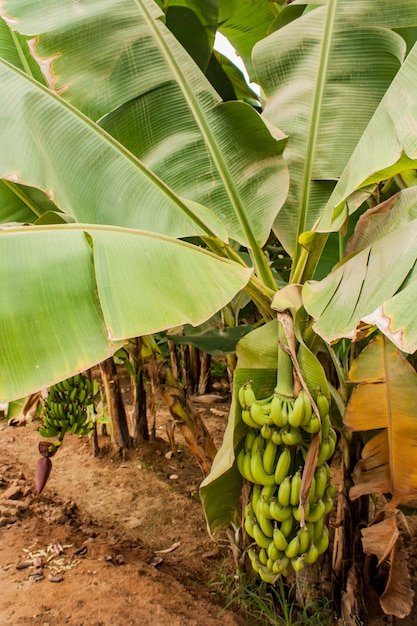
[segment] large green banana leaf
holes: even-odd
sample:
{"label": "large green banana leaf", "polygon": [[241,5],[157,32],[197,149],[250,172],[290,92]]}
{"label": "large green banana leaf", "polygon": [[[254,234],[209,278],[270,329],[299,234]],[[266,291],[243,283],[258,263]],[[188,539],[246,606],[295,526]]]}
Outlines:
{"label": "large green banana leaf", "polygon": [[[400,199],[391,209],[391,215],[377,221],[384,226],[369,231],[369,240],[365,240],[363,231],[356,248],[351,251],[354,255],[319,283],[313,282],[306,284],[303,292],[306,308],[317,321],[314,329],[327,341],[333,341],[340,337],[353,337],[359,321],[376,324],[400,349],[412,353],[417,349],[417,330],[413,308],[417,275],[416,268],[417,252],[416,187],[400,194]],[[382,180],[406,169],[417,168],[417,43],[410,52],[371,120],[344,171],[327,205],[318,226],[321,230],[337,228],[346,220],[349,211],[358,208],[346,201],[355,190],[371,181]]]}
{"label": "large green banana leaf", "polygon": [[182,201],[158,178],[121,145],[75,108],[15,67],[0,59],[0,97],[2,104],[0,115],[0,141],[7,149],[0,152],[0,177],[14,183],[24,183],[43,190],[58,208],[72,215],[80,222],[110,224],[147,230],[175,236],[216,233],[222,240],[227,236],[219,220],[206,207]]}
{"label": "large green banana leaf", "polygon": [[[285,199],[288,188],[288,171],[281,155],[284,145],[284,135],[275,130],[274,137],[255,110],[243,102],[222,103],[220,98],[198,67],[163,23],[164,14],[152,0],[88,0],[80,11],[78,5],[57,2],[29,3],[22,0],[6,0],[3,5],[8,22],[21,33],[39,36],[34,48],[51,88],[93,120],[101,119],[101,125],[132,153],[141,159],[142,163],[179,195],[207,206],[223,222],[229,236],[255,251],[266,242],[276,216]],[[177,232],[160,230],[153,212],[154,226],[138,226],[177,236]],[[110,219],[104,217],[98,221],[105,223]],[[87,215],[79,221],[91,221]],[[114,214],[114,202],[110,202],[111,209]]]}
{"label": "large green banana leaf", "polygon": [[[285,154],[289,163],[291,182],[288,199],[278,215],[275,224],[275,232],[296,262],[301,251],[298,238],[303,231],[311,230],[323,211],[337,179],[341,174],[378,104],[400,67],[406,51],[406,44],[402,37],[391,29],[399,29],[417,24],[417,4],[412,0],[405,0],[393,3],[382,0],[330,0],[322,6],[308,4],[310,9],[257,44],[253,52],[255,71],[267,97],[264,116],[290,136]],[[368,152],[376,147],[368,145]]]}
{"label": "large green banana leaf", "polygon": [[0,231],[0,283],[3,289],[0,304],[0,401],[8,401],[50,384],[103,360],[118,348],[121,340],[140,335],[152,334],[165,328],[185,323],[197,325],[205,321],[232,299],[247,284],[251,270],[180,241],[145,232],[106,226],[75,225],[8,227]]}

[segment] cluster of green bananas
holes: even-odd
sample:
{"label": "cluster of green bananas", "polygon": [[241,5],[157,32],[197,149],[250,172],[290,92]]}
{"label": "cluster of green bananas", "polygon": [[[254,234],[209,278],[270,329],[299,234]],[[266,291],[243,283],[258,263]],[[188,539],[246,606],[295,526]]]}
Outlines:
{"label": "cluster of green bananas", "polygon": [[[333,454],[336,446],[336,431],[331,427],[328,398],[320,392],[316,400],[320,418],[314,415],[306,393],[302,390],[296,399],[282,396],[277,393],[263,400],[257,400],[250,383],[245,383],[239,390],[238,395],[243,421],[249,426],[243,446],[237,456],[237,467],[244,478],[253,484],[251,500],[245,508],[244,523],[246,532],[257,544],[248,551],[254,569],[265,582],[273,582],[279,575],[288,575],[292,570],[301,571],[305,565],[314,563],[328,547],[329,532],[324,519],[332,509],[335,490],[330,481],[330,469],[327,462]],[[308,501],[304,509],[304,525],[301,526],[300,494],[302,478],[302,470],[313,435],[320,431],[320,443],[317,464],[310,488]]]}
{"label": "cluster of green bananas", "polygon": [[44,404],[42,416],[43,421],[43,425],[39,430],[41,437],[53,437],[58,436],[62,438],[66,431],[73,434],[84,435],[88,434],[92,428],[92,423],[89,419],[87,407],[93,404],[93,387],[91,382],[89,376],[82,374],[77,374],[74,376],[50,387]]}

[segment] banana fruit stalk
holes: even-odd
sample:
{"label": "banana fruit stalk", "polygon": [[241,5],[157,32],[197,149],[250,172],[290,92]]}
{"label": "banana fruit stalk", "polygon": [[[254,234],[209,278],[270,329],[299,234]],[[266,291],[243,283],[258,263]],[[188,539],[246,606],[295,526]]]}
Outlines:
{"label": "banana fruit stalk", "polygon": [[[241,410],[241,417],[247,428],[244,444],[237,455],[237,467],[242,476],[252,484],[251,498],[244,512],[244,528],[255,544],[247,551],[253,568],[265,582],[274,583],[281,576],[286,576],[316,562],[329,546],[329,534],[326,519],[332,508],[335,489],[330,480],[330,469],[328,463],[336,449],[337,435],[332,426],[329,411],[329,401],[323,393],[317,393],[316,402],[319,415],[315,414],[304,390],[295,398],[286,397],[275,392],[270,397],[258,399],[249,381],[238,389],[238,400]],[[313,437],[316,433],[320,433],[320,443],[317,465],[304,511],[304,526],[300,525],[301,515],[300,497],[302,474],[306,456]]]}
{"label": "banana fruit stalk", "polygon": [[42,425],[39,429],[40,435],[45,438],[58,437],[56,442],[43,441],[39,443],[39,450],[41,457],[36,464],[36,488],[38,493],[42,492],[49,477],[52,467],[51,458],[62,444],[66,431],[80,436],[89,434],[94,425],[89,416],[88,407],[94,404],[94,389],[89,377],[83,374],[78,374],[70,378],[51,386],[45,400],[42,412]]}

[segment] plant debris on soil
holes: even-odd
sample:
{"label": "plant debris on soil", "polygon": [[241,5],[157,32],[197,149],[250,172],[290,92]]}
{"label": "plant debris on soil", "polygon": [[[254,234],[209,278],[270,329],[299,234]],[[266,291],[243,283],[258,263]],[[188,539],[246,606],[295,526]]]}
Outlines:
{"label": "plant debris on soil", "polygon": [[[0,626],[206,626],[253,626],[254,622],[245,618],[236,605],[223,609],[228,599],[217,594],[224,571],[233,579],[234,569],[231,546],[224,531],[210,538],[198,494],[202,473],[179,433],[175,430],[176,446],[172,451],[165,429],[172,417],[163,406],[157,412],[157,438],[128,451],[121,460],[113,451],[109,437],[99,436],[100,457],[93,456],[91,443],[87,437],[66,436],[63,446],[53,458],[52,472],[43,492],[38,496],[35,486],[35,468],[38,457],[39,421],[14,420],[12,425],[0,420]],[[216,445],[220,446],[228,416],[228,403],[216,400],[214,404],[202,403],[200,410]],[[376,595],[367,580],[368,626],[398,625],[411,626],[417,625],[417,607],[403,620],[382,615]],[[407,537],[412,579],[417,581],[417,551],[416,520],[408,517],[410,531]],[[273,623],[266,616],[256,623]]]}
{"label": "plant debris on soil", "polygon": [[[222,601],[211,584],[231,552],[224,535],[214,540],[209,536],[198,494],[202,474],[190,452],[178,442],[178,450],[172,451],[166,438],[164,425],[169,416],[163,408],[158,414],[157,437],[128,452],[122,460],[112,455],[109,437],[100,437],[101,455],[94,459],[88,438],[68,436],[54,459],[50,478],[42,494],[38,495],[35,488],[35,467],[38,456],[38,422],[29,422],[21,427],[8,426],[5,420],[0,422],[0,585],[1,591],[0,626],[59,626],[63,624],[78,626],[126,626],[131,625],[168,626],[242,626],[246,621],[230,611],[223,611]],[[227,417],[227,408],[216,403],[216,414],[205,408],[212,433],[220,445]]]}

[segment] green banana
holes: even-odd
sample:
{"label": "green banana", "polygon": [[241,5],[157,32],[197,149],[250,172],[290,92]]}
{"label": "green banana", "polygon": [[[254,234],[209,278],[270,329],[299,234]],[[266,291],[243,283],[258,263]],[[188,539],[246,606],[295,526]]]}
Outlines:
{"label": "green banana", "polygon": [[250,408],[253,403],[256,402],[256,397],[251,384],[250,382],[246,382],[244,386],[244,390],[243,394],[244,398],[245,406]]}
{"label": "green banana", "polygon": [[259,553],[258,557],[261,564],[266,565],[268,560],[267,552],[266,552],[265,548],[261,548],[259,552]]}
{"label": "green banana", "polygon": [[274,562],[273,567],[273,572],[276,574],[280,574],[284,572],[290,564],[290,560],[285,556],[280,559]]}
{"label": "green banana", "polygon": [[314,506],[310,507],[309,513],[305,515],[305,520],[307,521],[316,522],[325,515],[325,505],[324,503],[320,498]]}
{"label": "green banana", "polygon": [[304,562],[308,564],[312,564],[318,560],[319,554],[318,550],[315,544],[311,543],[309,548],[305,555],[304,560]]}
{"label": "green banana", "polygon": [[282,450],[281,454],[280,454],[276,464],[274,476],[275,482],[278,486],[284,480],[288,473],[291,465],[291,452],[289,447],[285,446]]}
{"label": "green banana", "polygon": [[260,433],[265,440],[270,440],[272,436],[272,430],[270,425],[268,424],[263,424],[261,428]]}
{"label": "green banana", "polygon": [[320,419],[314,414],[313,414],[310,419],[308,423],[304,425],[302,425],[302,429],[306,431],[307,433],[312,434],[319,432],[321,425]]}
{"label": "green banana", "polygon": [[327,471],[325,465],[327,464],[324,464],[316,468],[314,476],[316,483],[316,494],[318,498],[323,498],[328,482],[328,478]]}
{"label": "green banana", "polygon": [[262,513],[259,513],[259,516],[257,513],[256,517],[258,524],[264,535],[270,538],[271,539],[273,535],[273,531],[274,529],[270,518],[265,517]]}
{"label": "green banana", "polygon": [[284,556],[284,552],[279,550],[276,546],[276,543],[272,540],[269,545],[267,549],[267,554],[269,559],[273,561],[275,561]]}
{"label": "green banana", "polygon": [[242,475],[243,475],[245,479],[253,483],[257,482],[255,481],[251,471],[251,462],[252,456],[250,452],[246,452],[244,456],[243,463],[243,471]]}
{"label": "green banana", "polygon": [[79,390],[79,391],[77,399],[80,404],[84,404],[85,401],[87,397],[87,392],[85,388],[83,388]]}
{"label": "green banana", "polygon": [[303,423],[305,414],[304,411],[304,400],[301,392],[295,400],[292,408],[292,412],[288,416],[288,421],[290,425],[295,428],[299,428],[302,423]]}
{"label": "green banana", "polygon": [[272,584],[276,579],[276,574],[272,571],[266,566],[261,565],[259,568],[258,573],[261,579],[265,582],[269,584]]}
{"label": "green banana", "polygon": [[309,398],[308,399],[307,393],[303,390],[301,390],[299,396],[301,395],[303,399],[304,405],[304,419],[301,425],[302,426],[308,424],[312,416],[312,409]]}
{"label": "green banana", "polygon": [[308,549],[311,541],[309,532],[307,528],[301,528],[298,532],[299,541],[300,549],[300,554],[304,554]]}
{"label": "green banana", "polygon": [[253,530],[253,537],[260,548],[264,548],[267,549],[269,544],[271,540],[271,538],[264,534],[257,522],[254,522],[252,526]]}
{"label": "green banana", "polygon": [[254,510],[256,514],[257,518],[261,516],[270,520],[274,518],[271,517],[270,510],[270,505],[266,498],[265,497],[261,495],[261,496],[257,501]]}
{"label": "green banana", "polygon": [[271,425],[273,423],[271,418],[268,413],[265,413],[262,406],[260,405],[258,401],[254,401],[250,408],[250,415],[252,419],[258,426],[258,428],[262,427],[265,424]]}
{"label": "green banana", "polygon": [[321,423],[321,429],[320,433],[321,441],[322,441],[328,437],[330,430],[331,426],[330,415],[328,414],[322,418]]}
{"label": "green banana", "polygon": [[291,534],[293,529],[294,523],[294,519],[292,515],[290,517],[282,522],[281,521],[280,528],[281,531],[287,539]]}
{"label": "green banana", "polygon": [[329,545],[329,531],[327,527],[328,526],[324,526],[322,536],[315,542],[319,555],[323,554],[327,549]]}
{"label": "green banana", "polygon": [[333,499],[329,496],[326,493],[323,498],[323,500],[325,507],[325,515],[328,515],[331,511],[333,508]]}
{"label": "green banana", "polygon": [[313,539],[314,543],[316,543],[321,539],[325,525],[325,520],[323,515],[321,518],[314,523],[314,534]]}
{"label": "green banana", "polygon": [[252,445],[251,451],[251,455],[257,454],[255,453],[258,452],[262,453],[265,445],[265,441],[263,437],[259,434],[255,437],[255,438]]}
{"label": "green banana", "polygon": [[301,485],[302,479],[300,469],[294,475],[291,480],[290,501],[291,506],[296,506],[299,504],[300,496]]}
{"label": "green banana", "polygon": [[278,527],[273,528],[273,542],[277,550],[281,552],[285,552],[286,548],[287,548],[288,544],[286,537]]}
{"label": "green banana", "polygon": [[285,551],[285,555],[290,559],[294,558],[299,555],[300,549],[300,541],[298,535],[295,535],[289,542]]}
{"label": "green banana", "polygon": [[246,516],[244,520],[244,527],[247,534],[254,539],[255,539],[254,532],[253,523],[251,518],[249,517],[251,516]]}
{"label": "green banana", "polygon": [[271,486],[275,484],[275,478],[274,474],[267,474],[265,471],[262,460],[262,454],[258,449],[255,453],[250,456],[251,461],[250,466],[250,470],[253,478],[253,482],[263,485],[271,485]]}
{"label": "green banana", "polygon": [[245,389],[243,384],[238,390],[238,401],[241,408],[244,409],[246,408],[245,397]]}
{"label": "green banana", "polygon": [[[263,462],[264,469],[267,474],[271,474],[274,473],[275,467],[275,461],[277,450],[277,445],[269,438],[265,447],[262,460]],[[275,485],[275,478],[274,483]]]}
{"label": "green banana", "polygon": [[329,410],[330,408],[328,399],[322,392],[318,392],[316,402],[320,417],[322,419],[329,414]]}
{"label": "green banana", "polygon": [[252,488],[251,501],[254,512],[256,509],[256,505],[261,495],[261,489],[260,485],[254,484],[253,484]]}
{"label": "green banana", "polygon": [[292,559],[291,560],[291,565],[293,569],[296,572],[300,572],[303,568],[304,570],[304,555],[301,555]]}
{"label": "green banana", "polygon": [[281,445],[282,443],[282,438],[281,431],[273,429],[272,431],[271,438],[273,442],[277,445]]}
{"label": "green banana", "polygon": [[290,446],[294,446],[300,443],[301,439],[301,433],[299,428],[295,428],[290,426],[288,430],[283,429],[281,433],[282,439],[283,444]]}
{"label": "green banana", "polygon": [[277,498],[279,503],[281,507],[288,507],[290,503],[291,489],[291,477],[287,475],[281,483],[278,490]]}
{"label": "green banana", "polygon": [[292,514],[292,508],[289,506],[284,507],[278,502],[276,498],[271,498],[270,507],[270,514],[272,518],[277,521],[282,522],[288,519]]}
{"label": "green banana", "polygon": [[257,435],[257,431],[253,429],[249,429],[246,434],[244,446],[245,446],[245,450],[249,452],[251,451]]}
{"label": "green banana", "polygon": [[241,415],[243,422],[252,429],[258,429],[259,427],[257,423],[252,419],[250,412],[250,410],[246,408],[242,408]]}
{"label": "green banana", "polygon": [[275,484],[273,485],[267,485],[262,487],[261,494],[269,504],[271,498],[276,494],[277,488]]}
{"label": "green banana", "polygon": [[287,416],[283,417],[282,408],[283,402],[281,396],[275,393],[271,401],[270,416],[274,424],[279,427],[284,427],[287,423]]}

